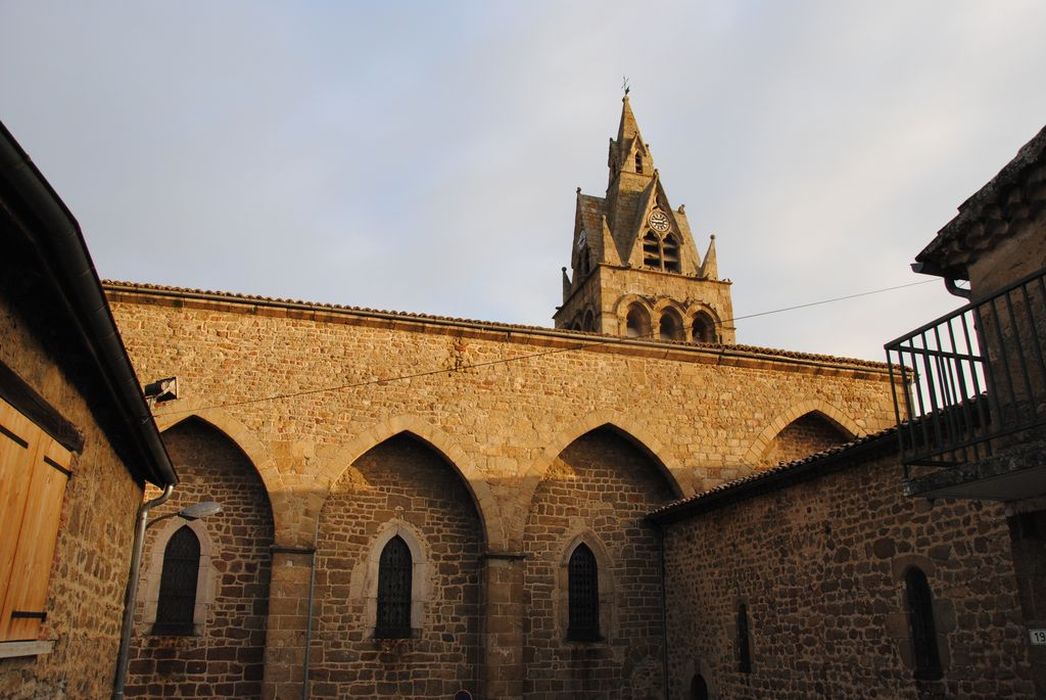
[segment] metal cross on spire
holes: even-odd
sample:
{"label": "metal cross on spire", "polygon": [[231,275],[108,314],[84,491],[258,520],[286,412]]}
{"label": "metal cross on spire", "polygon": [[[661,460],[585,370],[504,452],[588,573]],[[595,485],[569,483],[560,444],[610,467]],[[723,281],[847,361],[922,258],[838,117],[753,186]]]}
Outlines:
{"label": "metal cross on spire", "polygon": [[629,80],[627,76],[623,76],[622,86],[624,93],[624,95],[628,95],[630,91],[630,87]]}

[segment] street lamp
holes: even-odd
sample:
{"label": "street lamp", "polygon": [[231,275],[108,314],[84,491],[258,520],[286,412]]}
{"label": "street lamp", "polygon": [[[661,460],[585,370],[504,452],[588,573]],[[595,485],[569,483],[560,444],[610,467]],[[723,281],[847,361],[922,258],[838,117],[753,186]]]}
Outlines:
{"label": "street lamp", "polygon": [[129,653],[141,560],[144,544],[144,537],[147,527],[169,518],[179,517],[187,521],[193,521],[219,513],[223,510],[219,503],[212,501],[201,502],[186,507],[177,512],[164,515],[148,523],[148,514],[150,510],[165,503],[171,497],[174,488],[173,484],[168,484],[160,496],[144,503],[139,508],[128,581],[125,594],[124,611],[112,700],[123,700],[125,683],[129,661]]}

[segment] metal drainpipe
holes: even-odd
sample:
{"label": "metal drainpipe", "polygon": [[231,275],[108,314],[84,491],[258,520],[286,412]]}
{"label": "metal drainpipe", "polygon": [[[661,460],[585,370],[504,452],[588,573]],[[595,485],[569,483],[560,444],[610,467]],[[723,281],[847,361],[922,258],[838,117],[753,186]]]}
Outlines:
{"label": "metal drainpipe", "polygon": [[173,494],[174,484],[167,484],[160,496],[141,505],[138,512],[128,581],[125,594],[124,611],[112,698],[116,700],[123,700],[125,683],[129,662],[129,649],[132,632],[135,606],[148,512],[152,509],[165,503]]}

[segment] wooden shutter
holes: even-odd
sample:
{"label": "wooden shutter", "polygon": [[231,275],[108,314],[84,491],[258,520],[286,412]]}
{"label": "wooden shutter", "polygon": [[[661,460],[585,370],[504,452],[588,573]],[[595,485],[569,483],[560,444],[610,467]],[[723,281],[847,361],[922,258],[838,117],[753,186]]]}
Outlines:
{"label": "wooden shutter", "polygon": [[71,453],[5,401],[0,398],[0,641],[37,639],[45,613],[48,584],[54,556],[65,486],[70,475]]}

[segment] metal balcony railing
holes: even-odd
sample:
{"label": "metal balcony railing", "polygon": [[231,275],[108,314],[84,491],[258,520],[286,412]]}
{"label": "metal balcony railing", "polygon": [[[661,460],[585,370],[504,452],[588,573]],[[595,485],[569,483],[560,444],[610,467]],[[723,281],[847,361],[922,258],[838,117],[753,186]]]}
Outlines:
{"label": "metal balcony railing", "polygon": [[911,466],[949,467],[980,461],[1021,439],[1020,434],[1046,425],[1046,268],[1010,285],[989,298],[973,302],[884,345],[891,373],[902,457],[907,469]]}

